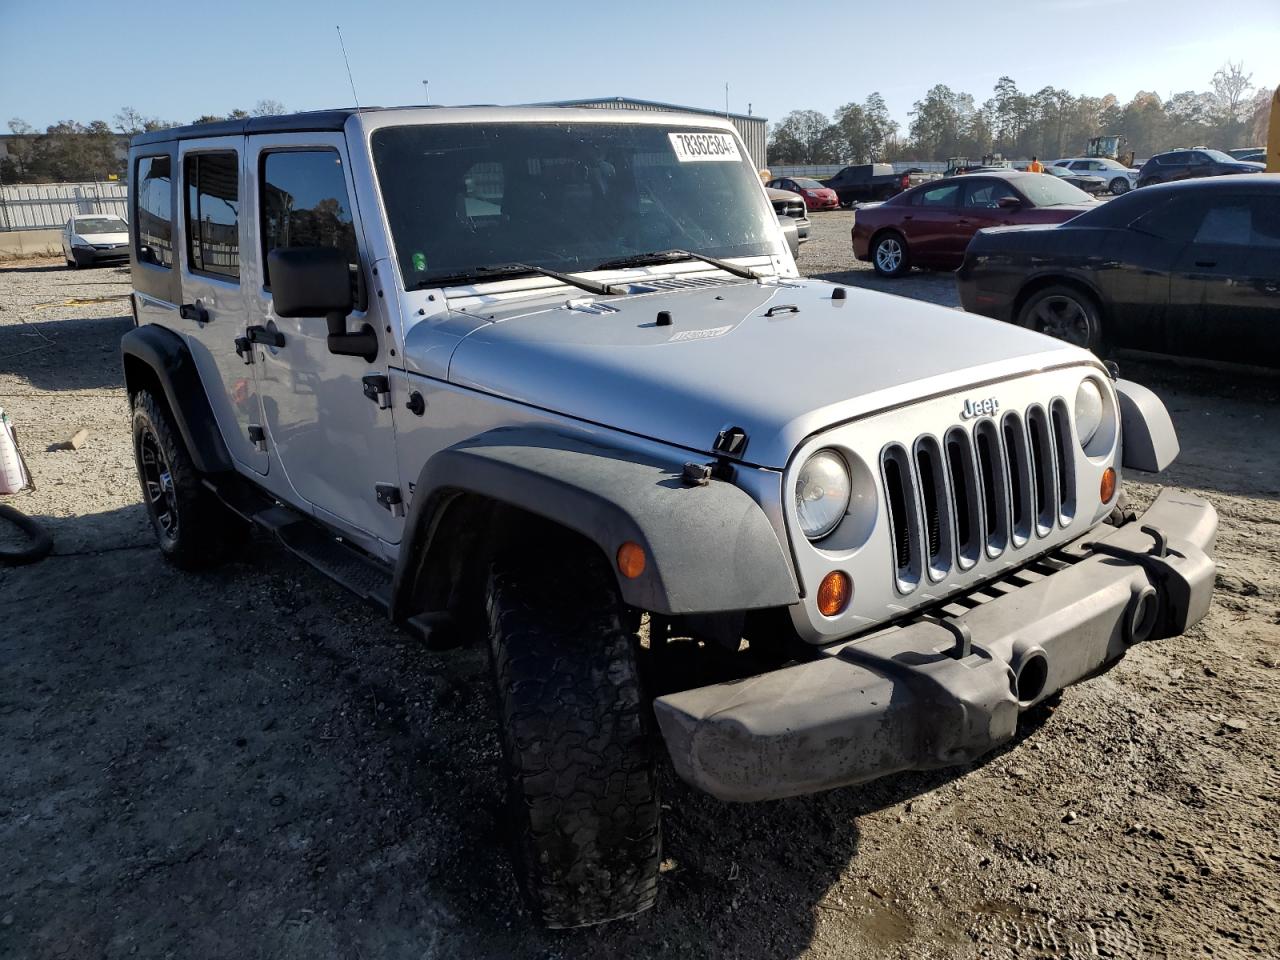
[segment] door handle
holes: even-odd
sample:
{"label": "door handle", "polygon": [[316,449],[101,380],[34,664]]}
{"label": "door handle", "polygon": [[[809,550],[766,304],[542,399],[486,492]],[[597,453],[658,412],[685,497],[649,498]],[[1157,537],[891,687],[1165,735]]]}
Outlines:
{"label": "door handle", "polygon": [[180,307],[180,315],[182,319],[190,320],[194,320],[199,323],[208,323],[210,319],[208,312],[201,302],[198,300],[191,304],[182,304]]}
{"label": "door handle", "polygon": [[911,220],[913,219],[913,215],[909,214],[902,216],[903,221],[904,220]]}
{"label": "door handle", "polygon": [[1217,265],[1217,261],[1203,260],[1195,261],[1195,266],[1205,268],[1215,267]]}
{"label": "door handle", "polygon": [[279,348],[285,346],[285,337],[279,332],[260,325],[253,325],[246,328],[245,335],[250,342]]}
{"label": "door handle", "polygon": [[963,225],[971,225],[971,220],[962,218],[958,220],[958,224]]}

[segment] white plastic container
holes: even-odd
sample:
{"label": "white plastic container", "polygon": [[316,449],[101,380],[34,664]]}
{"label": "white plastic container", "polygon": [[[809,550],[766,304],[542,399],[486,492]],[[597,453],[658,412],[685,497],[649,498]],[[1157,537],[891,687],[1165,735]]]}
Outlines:
{"label": "white plastic container", "polygon": [[7,415],[0,407],[0,494],[9,494],[16,493],[26,487],[30,479],[24,463],[19,453],[13,428]]}

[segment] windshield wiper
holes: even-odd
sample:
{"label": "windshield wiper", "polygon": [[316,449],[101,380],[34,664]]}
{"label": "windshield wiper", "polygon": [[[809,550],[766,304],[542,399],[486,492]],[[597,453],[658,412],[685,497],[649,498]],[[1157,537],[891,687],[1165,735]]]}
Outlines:
{"label": "windshield wiper", "polygon": [[689,260],[697,260],[717,267],[733,275],[746,279],[762,280],[762,275],[751,269],[731,263],[725,260],[681,249],[666,250],[639,254],[608,260],[595,266],[596,270],[618,269]]}
{"label": "windshield wiper", "polygon": [[532,274],[544,276],[579,288],[598,295],[610,295],[614,293],[610,285],[584,278],[538,266],[521,263],[479,266],[469,270],[445,276],[425,279],[416,283],[416,289],[446,286],[481,280],[486,281],[515,278]]}

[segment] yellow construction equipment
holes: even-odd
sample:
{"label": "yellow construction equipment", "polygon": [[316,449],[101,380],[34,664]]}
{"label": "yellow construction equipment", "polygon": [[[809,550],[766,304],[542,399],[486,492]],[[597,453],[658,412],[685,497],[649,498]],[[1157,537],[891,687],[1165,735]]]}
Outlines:
{"label": "yellow construction equipment", "polygon": [[1277,88],[1272,100],[1267,141],[1266,165],[1266,173],[1280,173],[1280,87]]}

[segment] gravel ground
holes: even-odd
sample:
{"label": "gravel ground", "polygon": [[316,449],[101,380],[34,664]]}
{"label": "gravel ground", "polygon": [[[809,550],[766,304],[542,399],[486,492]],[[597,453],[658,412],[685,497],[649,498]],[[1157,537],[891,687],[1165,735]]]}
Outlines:
{"label": "gravel ground", "polygon": [[[1280,494],[1277,378],[1199,370],[1126,357],[1125,374],[1156,387],[1173,411],[1185,452],[1164,480],[1205,494],[1222,511],[1217,599],[1207,620],[1186,636],[1140,647],[1110,672],[1067,691],[1056,709],[1028,717],[1017,741],[980,764],[783,802],[731,807],[690,791],[663,770],[666,856],[658,909],[637,919],[564,935],[534,929],[520,909],[503,849],[494,725],[485,658],[479,648],[430,652],[262,538],[243,561],[201,577],[170,569],[151,544],[134,477],[117,343],[126,328],[127,273],[116,269],[70,272],[54,261],[0,268],[0,402],[15,420],[38,487],[8,501],[43,520],[56,536],[56,555],[33,567],[0,571],[0,957],[556,958],[618,956],[819,958],[1280,956],[1280,843],[1277,838],[1280,728]],[[848,255],[848,213],[818,214],[800,262],[805,272],[955,306],[951,277],[935,273],[883,283]],[[91,435],[80,451],[46,451],[83,425]],[[1141,504],[1156,488],[1131,478],[1130,495]]]}

